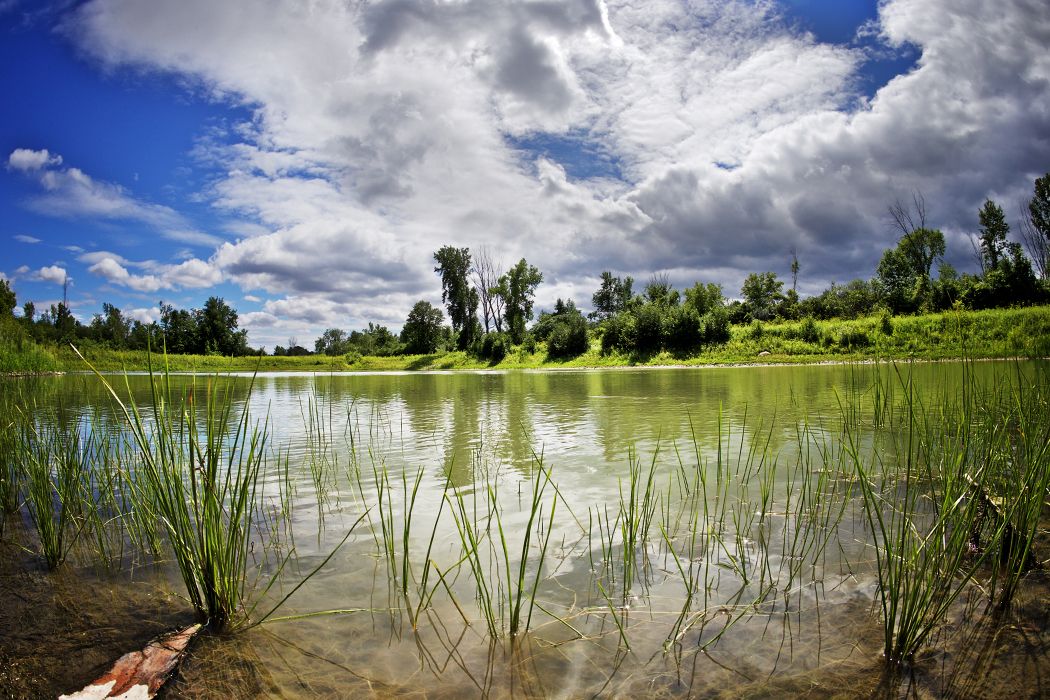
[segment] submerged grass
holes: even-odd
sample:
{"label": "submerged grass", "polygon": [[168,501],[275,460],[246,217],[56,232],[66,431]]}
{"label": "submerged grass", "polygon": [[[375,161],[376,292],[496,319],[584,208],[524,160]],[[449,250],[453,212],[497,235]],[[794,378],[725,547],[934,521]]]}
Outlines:
{"label": "submerged grass", "polygon": [[[200,389],[195,380],[180,398],[172,390],[169,371],[157,376],[150,365],[150,403],[146,413],[139,408],[124,375],[128,399],[124,401],[103,375],[97,375],[125,417],[137,450],[132,496],[135,508],[162,522],[194,611],[212,629],[218,631],[247,628],[265,621],[307,580],[329,561],[335,550],[266,613],[255,613],[293,555],[290,550],[276,565],[275,570],[260,582],[248,576],[257,532],[264,524],[261,506],[260,471],[264,459],[267,431],[251,420],[246,399],[239,413],[234,408],[231,383],[209,378]],[[349,537],[356,521],[339,546]]]}

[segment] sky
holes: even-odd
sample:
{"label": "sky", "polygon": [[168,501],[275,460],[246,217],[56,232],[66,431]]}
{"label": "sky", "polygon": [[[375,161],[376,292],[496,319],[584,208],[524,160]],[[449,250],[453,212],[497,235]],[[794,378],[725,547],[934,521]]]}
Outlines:
{"label": "sky", "polygon": [[40,310],[63,299],[84,323],[107,302],[144,321],[158,318],[160,301],[191,309],[217,294],[237,309],[252,346],[309,344],[326,328],[356,329],[375,321],[398,331],[416,300],[442,301],[432,253],[444,245],[486,249],[507,268],[523,256],[543,273],[536,306],[549,309],[560,296],[587,310],[603,269],[644,282],[659,273],[679,287],[714,281],[735,298],[747,273],[772,270],[790,283],[791,254],[798,254],[801,295],[872,274],[882,251],[897,240],[887,207],[921,192],[929,223],[946,233],[948,261],[964,272],[976,269],[970,239],[986,197],[1001,203],[1013,223],[1036,178],[1050,169],[1050,17],[1044,0],[447,0],[184,0],[180,2],[0,0],[0,274]]}

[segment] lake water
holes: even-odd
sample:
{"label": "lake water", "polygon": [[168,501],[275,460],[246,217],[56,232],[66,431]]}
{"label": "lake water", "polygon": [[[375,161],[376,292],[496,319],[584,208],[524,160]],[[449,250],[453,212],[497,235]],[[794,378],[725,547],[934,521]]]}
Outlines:
{"label": "lake water", "polygon": [[[890,694],[983,696],[991,686],[1025,697],[1042,689],[1016,680],[1045,650],[1045,629],[1028,630],[1029,654],[1002,649],[1006,633],[977,614],[978,592],[962,596],[930,653],[904,682],[884,675],[873,544],[844,446],[842,424],[849,421],[864,454],[891,454],[898,437],[888,427],[910,380],[918,401],[930,408],[963,384],[989,390],[1016,372],[1046,372],[1040,364],[989,363],[672,369],[240,376],[222,379],[171,377],[176,394],[215,381],[227,384],[269,435],[253,576],[265,581],[286,552],[295,551],[267,598],[273,601],[336,550],[327,564],[278,611],[283,617],[340,609],[340,613],[273,622],[236,636],[200,639],[170,692],[173,697],[415,696],[420,697],[748,696]],[[84,542],[50,590],[120,589],[119,604],[108,598],[112,626],[137,633],[193,619],[188,607],[174,601],[165,614],[139,602],[142,590],[178,595],[181,586],[173,565],[127,554],[117,572],[100,571]],[[28,405],[52,407],[61,421],[122,421],[93,375],[3,380],[4,393]],[[92,619],[92,601],[69,592],[68,615]],[[130,376],[129,387],[141,406],[149,402],[149,377]],[[1017,606],[1038,617],[1039,587]]]}

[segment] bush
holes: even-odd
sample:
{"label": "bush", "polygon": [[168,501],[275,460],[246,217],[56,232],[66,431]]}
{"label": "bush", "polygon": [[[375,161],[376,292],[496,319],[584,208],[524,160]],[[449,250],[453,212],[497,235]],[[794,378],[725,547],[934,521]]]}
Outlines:
{"label": "bush", "polygon": [[588,349],[588,344],[586,322],[580,314],[565,316],[554,323],[548,339],[548,356],[556,358],[574,357],[583,353]]}
{"label": "bush", "polygon": [[641,353],[657,352],[661,349],[663,340],[663,315],[661,310],[655,303],[646,303],[637,311],[635,321],[635,348]]}
{"label": "bush", "polygon": [[839,341],[840,347],[847,350],[857,349],[867,347],[871,345],[871,341],[866,331],[859,330],[844,330],[841,335]]}
{"label": "bush", "polygon": [[802,323],[798,335],[801,340],[810,343],[818,343],[820,339],[820,333],[815,321],[812,317],[807,317]]}
{"label": "bush", "polygon": [[478,354],[482,359],[487,359],[495,363],[502,361],[511,349],[511,340],[507,333],[494,332],[485,335],[481,343],[480,350]]}
{"label": "bush", "polygon": [[669,309],[665,329],[666,331],[664,341],[667,347],[682,351],[697,349],[704,341],[704,331],[701,319],[694,309],[686,307],[674,307]]}
{"label": "bush", "polygon": [[880,322],[880,330],[883,335],[889,336],[893,336],[893,325],[891,317],[888,311],[887,311],[882,314]]}
{"label": "bush", "polygon": [[351,349],[344,354],[344,362],[349,365],[355,364],[361,361],[362,357],[361,353],[355,349]]}
{"label": "bush", "polygon": [[614,351],[629,352],[635,346],[635,320],[632,314],[623,312],[606,320],[601,338],[601,350],[603,354],[608,354]]}
{"label": "bush", "polygon": [[730,339],[730,312],[725,306],[719,305],[713,308],[701,318],[703,328],[704,342],[711,344],[714,343],[727,343]]}
{"label": "bush", "polygon": [[763,337],[765,330],[761,322],[757,319],[752,321],[749,332],[749,337],[754,340],[759,340]]}

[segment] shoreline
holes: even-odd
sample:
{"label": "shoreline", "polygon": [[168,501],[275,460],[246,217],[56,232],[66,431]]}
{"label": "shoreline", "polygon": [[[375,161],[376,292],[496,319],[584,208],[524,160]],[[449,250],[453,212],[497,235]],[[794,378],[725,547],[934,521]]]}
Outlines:
{"label": "shoreline", "polygon": [[[904,362],[926,364],[970,362],[1009,362],[1048,361],[1050,357],[1028,357],[1015,355],[990,357],[934,357],[898,356],[874,358],[801,360],[767,360],[700,363],[624,364],[567,366],[561,365],[526,367],[428,367],[415,369],[407,367],[375,368],[278,368],[255,369],[248,367],[220,368],[195,370],[173,369],[167,373],[174,375],[249,375],[257,373],[261,375],[394,375],[472,373],[522,373],[663,370],[769,368],[774,367],[801,367],[865,365],[886,365]],[[93,374],[92,369],[37,372],[0,373],[0,378],[8,379]],[[151,371],[147,368],[97,370],[104,375],[120,374],[145,375]],[[159,374],[164,372],[154,367],[154,373]]]}

